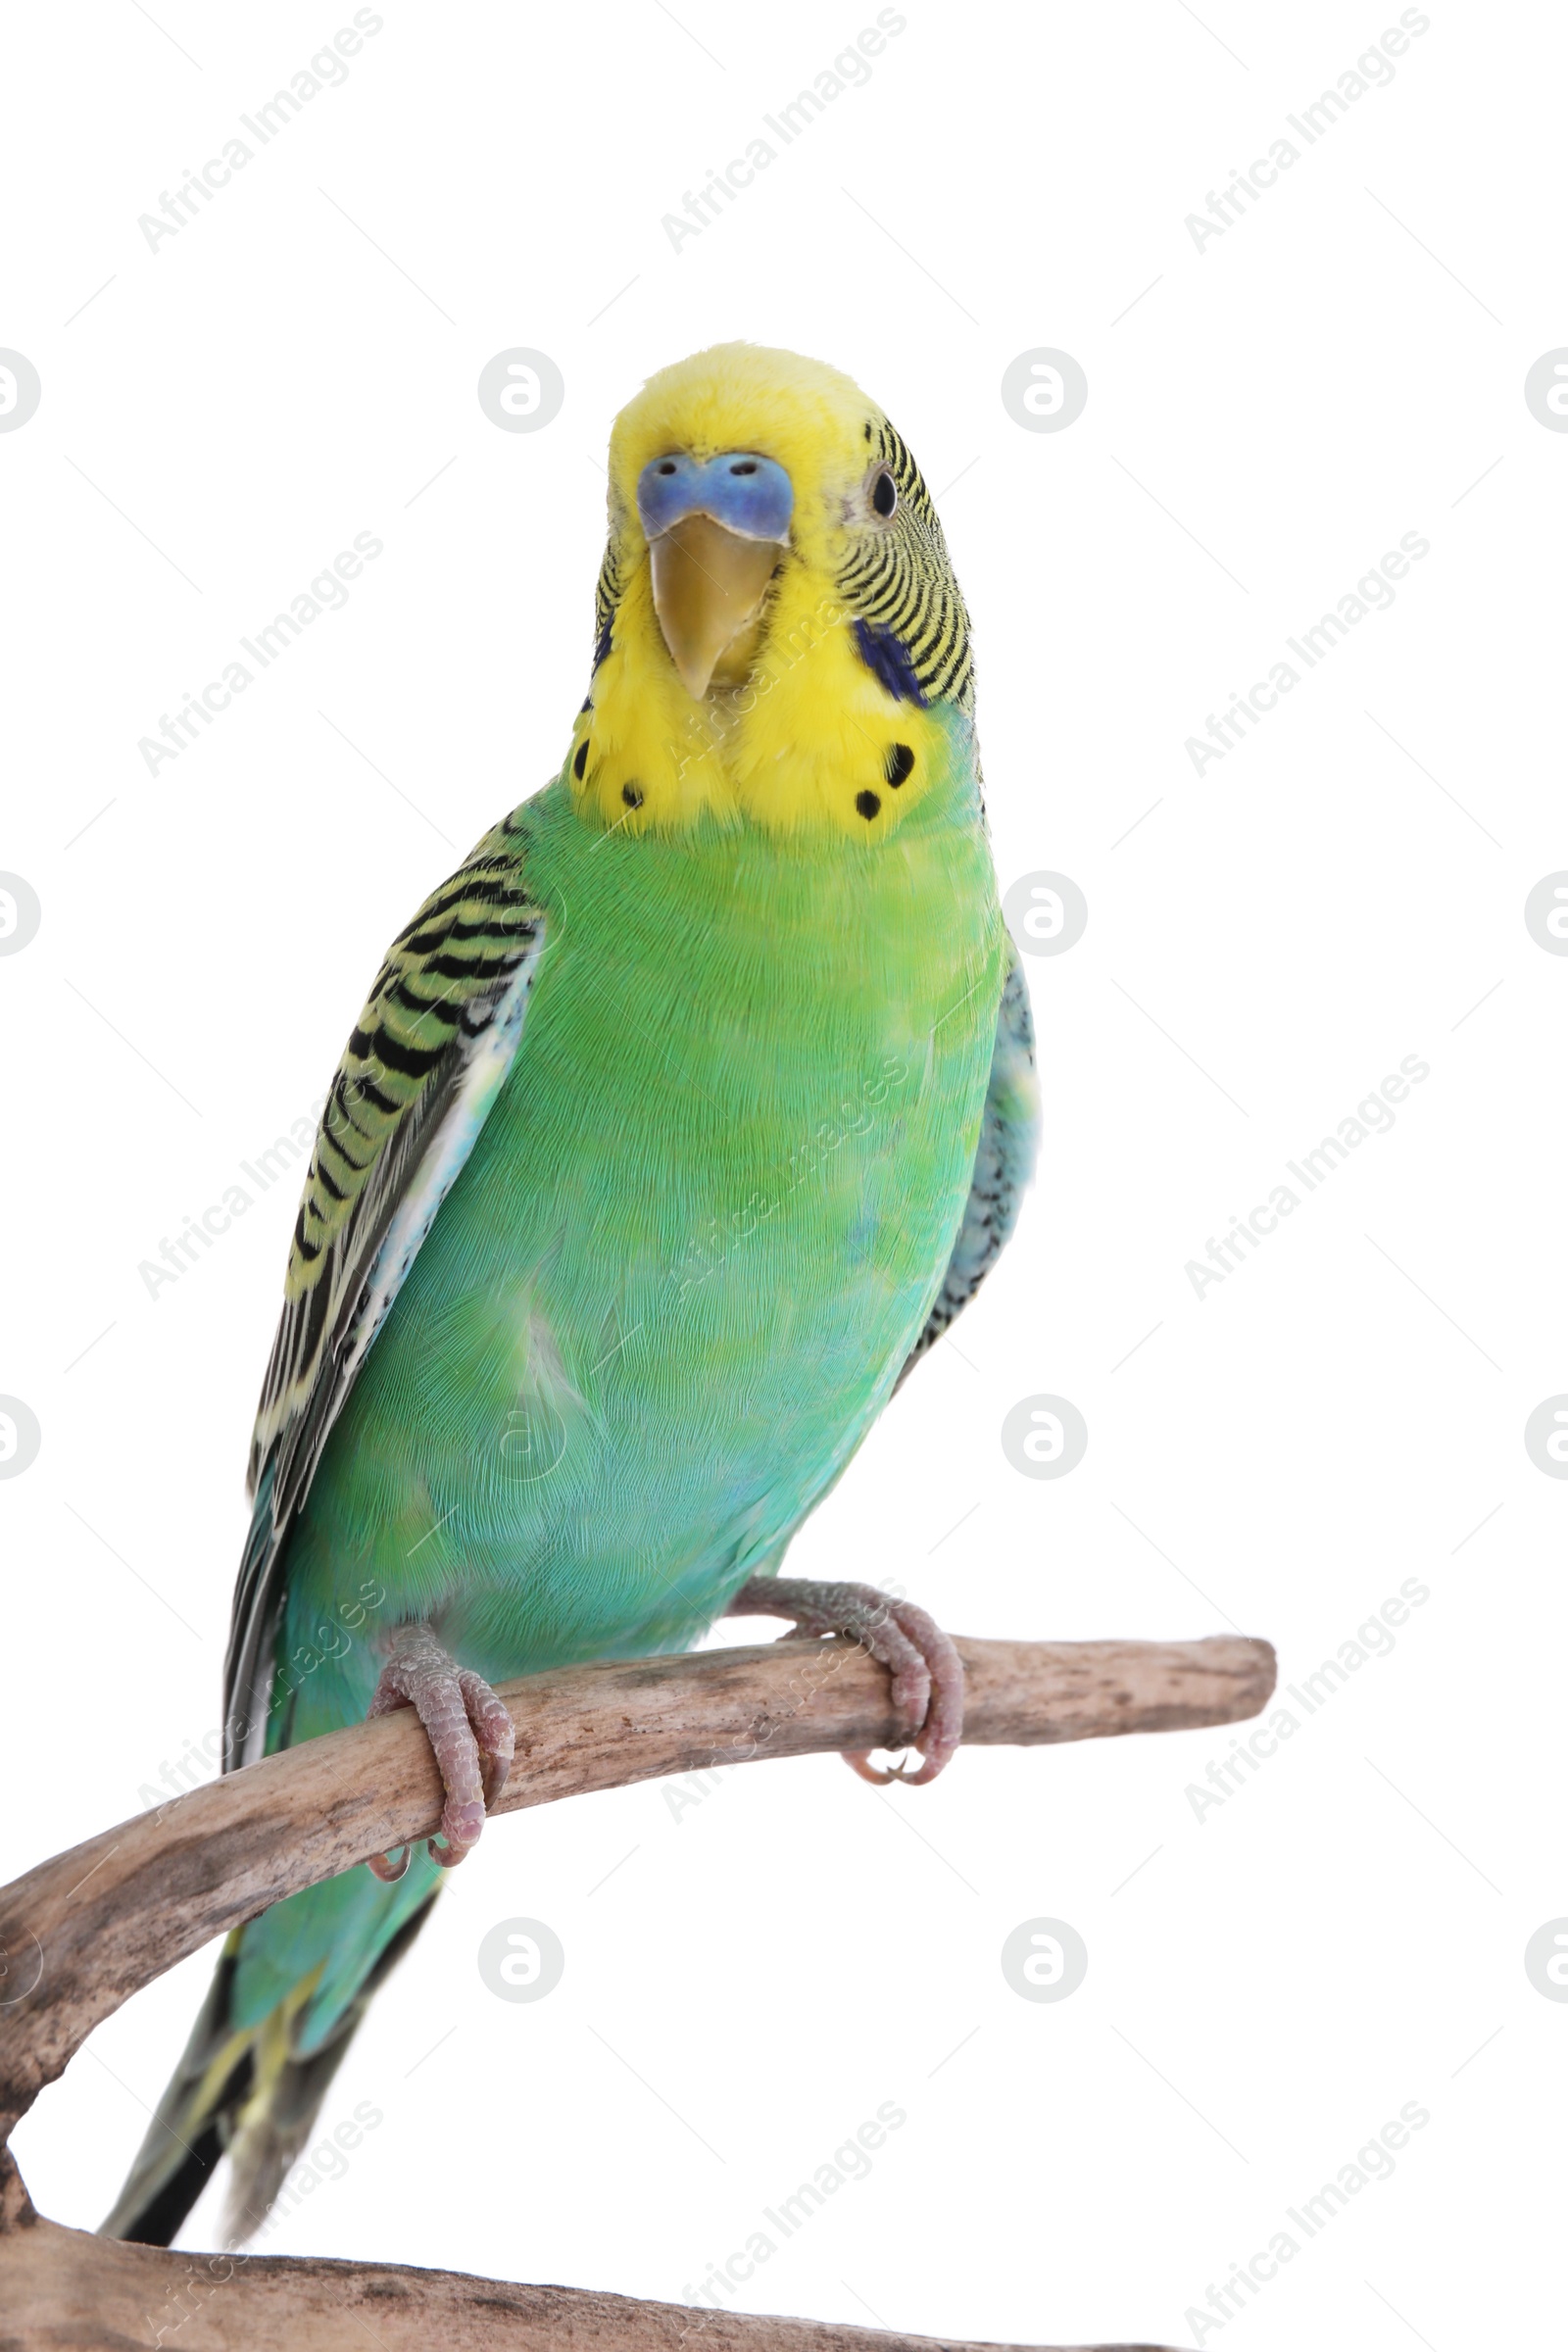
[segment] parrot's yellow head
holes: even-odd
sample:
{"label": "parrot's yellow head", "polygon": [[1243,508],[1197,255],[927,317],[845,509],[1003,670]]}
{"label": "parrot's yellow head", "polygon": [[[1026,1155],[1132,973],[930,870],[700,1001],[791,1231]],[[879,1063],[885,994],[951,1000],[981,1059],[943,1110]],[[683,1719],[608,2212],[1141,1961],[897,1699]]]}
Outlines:
{"label": "parrot's yellow head", "polygon": [[935,511],[911,455],[878,407],[836,369],[789,353],[730,343],[658,372],[615,420],[610,448],[610,537],[599,581],[595,663],[589,695],[574,727],[565,772],[586,822],[677,831],[705,816],[790,833],[828,831],[871,841],[889,836],[951,766],[956,744],[967,744],[973,692],[967,617]]}

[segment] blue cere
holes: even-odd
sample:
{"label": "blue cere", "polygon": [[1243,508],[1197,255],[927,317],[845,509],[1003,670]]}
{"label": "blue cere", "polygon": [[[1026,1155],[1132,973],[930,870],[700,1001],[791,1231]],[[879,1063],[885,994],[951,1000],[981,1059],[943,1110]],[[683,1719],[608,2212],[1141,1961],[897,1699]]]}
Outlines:
{"label": "blue cere", "polygon": [[684,518],[701,513],[745,539],[786,543],[793,510],[793,484],[783,466],[755,453],[736,450],[700,462],[686,453],[672,452],[650,462],[640,476],[637,495],[640,519],[648,539],[654,539]]}

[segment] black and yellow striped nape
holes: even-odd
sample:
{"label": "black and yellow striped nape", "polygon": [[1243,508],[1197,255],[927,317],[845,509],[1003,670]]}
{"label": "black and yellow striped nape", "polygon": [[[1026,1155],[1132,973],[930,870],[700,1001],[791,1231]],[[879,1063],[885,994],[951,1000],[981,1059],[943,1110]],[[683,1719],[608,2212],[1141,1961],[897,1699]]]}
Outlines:
{"label": "black and yellow striped nape", "polygon": [[867,419],[865,434],[869,466],[890,473],[898,499],[884,529],[859,535],[837,578],[838,591],[855,622],[862,659],[901,700],[952,703],[968,714],[974,710],[974,677],[968,614],[950,561],[942,526],[916,462],[897,429],[884,416]]}

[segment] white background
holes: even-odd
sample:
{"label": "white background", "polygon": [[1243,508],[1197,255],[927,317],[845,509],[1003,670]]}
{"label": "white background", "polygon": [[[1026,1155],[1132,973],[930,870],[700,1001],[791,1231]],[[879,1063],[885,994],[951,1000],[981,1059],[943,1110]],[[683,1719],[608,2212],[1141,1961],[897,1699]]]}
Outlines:
{"label": "white background", "polygon": [[[10,1072],[0,1387],[39,1416],[39,1457],[0,1491],[7,1630],[5,1876],[137,1810],[139,1790],[216,1723],[248,1431],[277,1303],[295,1187],[280,1183],[156,1298],[137,1270],[321,1093],[385,941],[477,834],[559,765],[587,674],[609,423],[648,371],[710,341],[745,335],[832,360],[886,405],[937,492],[975,623],[988,792],[1001,880],[1063,870],[1090,903],[1081,944],[1031,963],[1048,1118],[1042,1171],[1003,1269],[893,1408],[790,1557],[794,1572],[897,1578],[961,1633],[1026,1637],[1268,1635],[1298,1684],[1410,1577],[1430,1592],[1396,1637],[1226,1801],[1197,1816],[1190,1795],[1229,1732],[961,1756],[935,1789],[873,1794],[829,1757],[740,1772],[677,1817],[657,1785],[497,1824],[353,2045],[323,2122],[370,2100],[384,2120],[266,2243],[683,2297],[885,2100],[908,2123],[734,2298],[741,2306],[995,2339],[1449,2348],[1537,2332],[1561,2193],[1562,2008],[1526,1981],[1526,1938],[1565,1910],[1560,1714],[1564,1489],[1526,1457],[1525,1416],[1563,1388],[1562,961],[1526,934],[1526,891],[1567,861],[1560,724],[1565,439],[1527,411],[1526,368],[1567,339],[1560,228],[1563,24],[1545,11],[1433,5],[1428,31],[1236,224],[1199,250],[1185,224],[1399,17],[1370,0],[1031,11],[912,5],[873,69],[678,253],[660,222],[875,19],[868,4],[422,10],[393,0],[351,69],[156,253],[136,223],[351,18],[330,6],[101,5],[12,21],[1,170],[10,234],[0,336],[39,368],[42,406],[0,449],[11,688],[0,861],[39,893],[40,933],[0,970]],[[110,2202],[209,1975],[200,1955],[109,2022],[20,2131],[18,2157],[43,2211],[91,2226]],[[150,776],[136,744],[364,530],[385,553],[193,747]],[[1431,552],[1246,741],[1199,776],[1183,746],[1409,531]],[[1200,1299],[1185,1270],[1408,1054],[1431,1076],[1254,1254]],[[1243,2311],[1206,2332],[1183,2317],[1411,2100],[1431,2122]],[[549,1922],[568,1956],[560,1989],[534,2006],[494,1999],[474,1965],[483,1933],[515,1914]],[[514,344],[552,355],[567,395],[547,430],[502,433],[474,397],[482,364]],[[1020,1478],[998,1441],[1007,1408],[1049,1391],[1087,1416],[1088,1456],[1058,1482]],[[1058,2005],[1018,1999],[998,1964],[1005,1935],[1050,1914],[1086,1938],[1088,1981]],[[1041,345],[1077,357],[1091,396],[1067,431],[1022,431],[999,397],[1006,364]]]}

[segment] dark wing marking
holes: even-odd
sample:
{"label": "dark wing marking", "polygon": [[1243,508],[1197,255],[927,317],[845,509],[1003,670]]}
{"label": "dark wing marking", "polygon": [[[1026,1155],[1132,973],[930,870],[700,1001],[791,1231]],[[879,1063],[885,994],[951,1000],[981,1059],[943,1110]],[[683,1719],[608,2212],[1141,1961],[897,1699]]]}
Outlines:
{"label": "dark wing marking", "polygon": [[543,915],[526,891],[523,826],[516,817],[503,820],[424,904],[390,948],[344,1053],[320,1121],[291,1247],[284,1304],[262,1394],[248,1467],[255,1511],[235,1593],[225,1673],[225,1768],[262,1753],[282,1586],[283,1541],[305,1498],[328,1433],[438,1209],[465,1163],[514,1057],[545,935]]}
{"label": "dark wing marking", "polygon": [[1040,1107],[1032,1018],[1026,983],[1014,949],[999,1007],[996,1045],[971,1187],[943,1284],[926,1323],[899,1377],[901,1384],[978,1291],[1008,1239],[1015,1224],[1023,1189],[1033,1169],[1039,1141]]}

